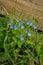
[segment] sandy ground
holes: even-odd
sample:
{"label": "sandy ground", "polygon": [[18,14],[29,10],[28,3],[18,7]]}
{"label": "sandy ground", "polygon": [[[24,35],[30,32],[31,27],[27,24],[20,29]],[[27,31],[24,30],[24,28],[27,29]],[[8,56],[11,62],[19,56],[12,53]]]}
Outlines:
{"label": "sandy ground", "polygon": [[[22,14],[24,19],[28,14],[31,14],[33,16],[37,17],[37,18],[39,18],[39,22],[38,22],[39,29],[43,30],[43,0],[33,0],[33,3],[32,2],[29,2],[29,0],[28,0],[28,2],[24,0],[17,0],[17,3],[15,4],[15,0],[0,0],[0,3],[2,6],[5,7],[7,11],[9,12],[10,14],[14,14],[14,7],[16,9],[16,14],[20,14],[21,11],[22,11]],[[37,3],[38,5],[34,4]],[[37,2],[38,2],[38,3]],[[40,4],[39,4],[40,3]],[[39,6],[38,6],[39,5]]]}
{"label": "sandy ground", "polygon": [[23,1],[29,2],[39,7],[39,8],[43,8],[43,0],[25,0]]}

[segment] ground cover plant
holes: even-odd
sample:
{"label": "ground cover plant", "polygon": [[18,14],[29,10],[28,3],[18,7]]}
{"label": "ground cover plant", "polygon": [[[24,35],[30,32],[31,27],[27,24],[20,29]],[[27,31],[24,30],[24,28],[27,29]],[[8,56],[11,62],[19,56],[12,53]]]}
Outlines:
{"label": "ground cover plant", "polygon": [[33,17],[33,21],[35,22],[34,24],[31,20],[30,21],[28,16],[25,20],[21,20],[16,18],[15,17],[12,21],[9,16],[5,15],[4,17],[4,15],[0,15],[0,65],[43,65],[43,31],[40,31],[38,30],[37,21],[38,23],[37,19]]}

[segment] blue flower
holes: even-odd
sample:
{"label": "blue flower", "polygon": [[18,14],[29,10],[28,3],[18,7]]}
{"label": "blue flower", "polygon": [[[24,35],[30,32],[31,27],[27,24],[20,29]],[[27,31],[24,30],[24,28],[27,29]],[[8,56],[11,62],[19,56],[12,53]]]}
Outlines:
{"label": "blue flower", "polygon": [[13,27],[11,24],[10,28],[12,29]]}
{"label": "blue flower", "polygon": [[22,33],[20,36],[20,40],[23,41],[24,39],[24,37]]}
{"label": "blue flower", "polygon": [[18,25],[21,26],[23,25],[23,22],[19,22]]}
{"label": "blue flower", "polygon": [[13,30],[17,30],[17,26],[12,27],[15,29]]}
{"label": "blue flower", "polygon": [[21,25],[21,29],[24,29],[26,27],[22,26]]}
{"label": "blue flower", "polygon": [[30,36],[32,35],[27,29],[26,32],[29,37]]}
{"label": "blue flower", "polygon": [[29,33],[28,32],[28,36],[31,36],[33,34]]}
{"label": "blue flower", "polygon": [[35,25],[32,26],[34,27],[32,28],[37,29],[37,26]]}
{"label": "blue flower", "polygon": [[27,25],[30,25],[31,22],[29,21],[27,21]]}
{"label": "blue flower", "polygon": [[24,41],[24,37],[21,37],[20,40],[23,41]]}
{"label": "blue flower", "polygon": [[8,23],[8,25],[11,25],[13,21],[11,20],[9,20]]}
{"label": "blue flower", "polygon": [[30,23],[30,27],[31,26],[34,24]]}

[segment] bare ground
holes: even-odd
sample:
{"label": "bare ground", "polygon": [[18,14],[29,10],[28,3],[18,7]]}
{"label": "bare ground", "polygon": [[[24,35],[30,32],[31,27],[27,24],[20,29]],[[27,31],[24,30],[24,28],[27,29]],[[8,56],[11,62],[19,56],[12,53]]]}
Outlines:
{"label": "bare ground", "polygon": [[[22,15],[24,19],[28,14],[31,14],[31,15],[36,17],[39,18],[38,26],[39,26],[39,29],[43,30],[43,4],[42,3],[43,3],[43,1],[42,0],[33,0],[34,3],[31,2],[29,2],[29,0],[28,0],[28,2],[23,0],[17,0],[17,2],[15,6],[15,0],[0,0],[0,3],[3,7],[5,7],[7,11],[9,12],[10,14],[14,14],[14,8],[16,8],[16,14],[20,14],[21,11],[22,11]],[[40,2],[40,4],[37,5],[35,4],[34,3],[38,2],[39,3]],[[40,5],[39,7],[38,5]],[[42,7],[41,4],[42,4]],[[38,2],[38,1],[40,1]]]}

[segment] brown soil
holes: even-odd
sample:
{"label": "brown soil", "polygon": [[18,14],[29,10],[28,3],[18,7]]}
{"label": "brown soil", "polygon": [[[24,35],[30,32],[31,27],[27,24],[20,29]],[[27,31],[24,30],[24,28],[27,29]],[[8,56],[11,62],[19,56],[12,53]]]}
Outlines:
{"label": "brown soil", "polygon": [[31,1],[27,0],[29,1],[25,0],[17,0],[16,6],[15,3],[16,0],[0,0],[0,4],[4,7],[5,7],[7,11],[11,14],[14,14],[14,6],[16,10],[16,14],[20,14],[21,10],[22,12],[23,18],[25,18],[28,14],[32,14],[31,15],[36,17],[39,18],[39,22],[38,23],[39,29],[43,30],[43,0],[35,0]]}

